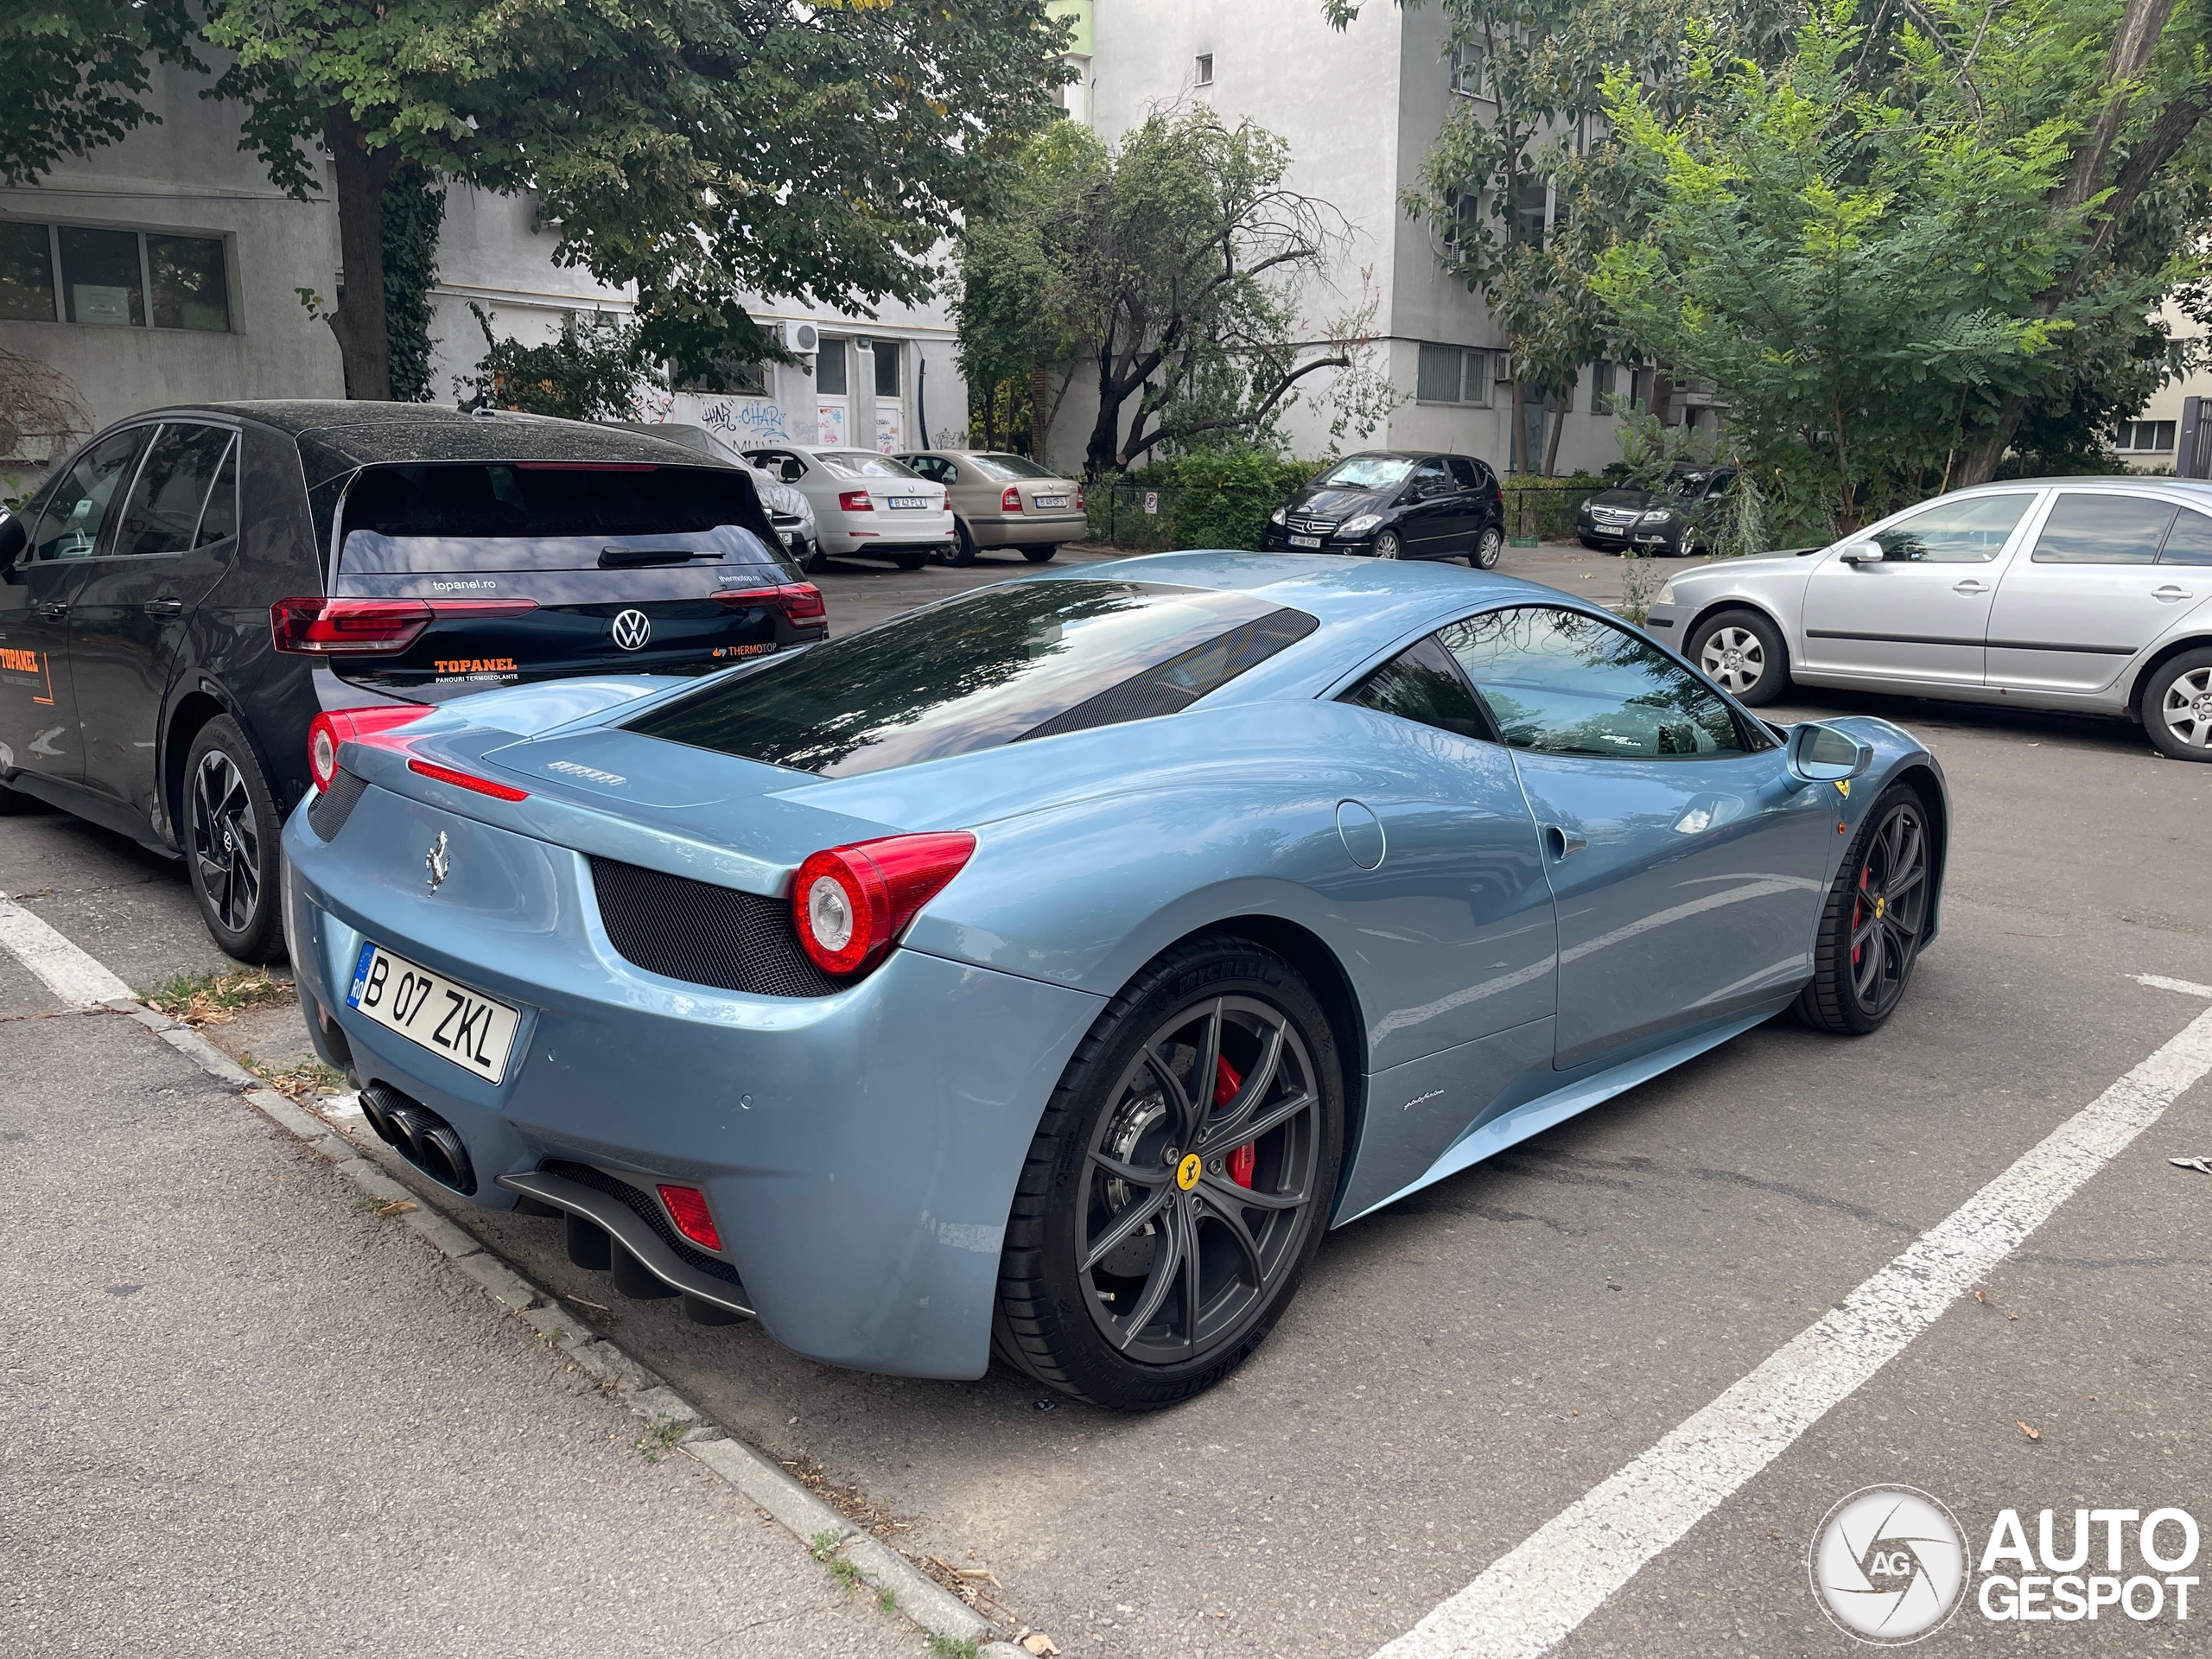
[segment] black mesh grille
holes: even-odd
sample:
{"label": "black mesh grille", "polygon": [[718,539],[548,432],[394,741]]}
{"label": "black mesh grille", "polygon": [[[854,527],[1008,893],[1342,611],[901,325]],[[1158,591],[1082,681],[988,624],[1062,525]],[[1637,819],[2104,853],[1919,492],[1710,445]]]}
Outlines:
{"label": "black mesh grille", "polygon": [[639,968],[671,978],[746,994],[793,997],[824,996],[846,988],[806,957],[798,944],[787,901],[594,856],[590,861],[602,921],[616,951]]}
{"label": "black mesh grille", "polygon": [[542,1164],[541,1172],[557,1175],[617,1199],[632,1210],[686,1263],[713,1277],[742,1290],[742,1281],[735,1268],[727,1262],[697,1249],[674,1230],[659,1205],[648,1194],[593,1166],[554,1160]]}
{"label": "black mesh grille", "polygon": [[367,786],[365,779],[340,767],[328,789],[318,793],[308,807],[308,821],[316,836],[326,843],[334,840],[358,804]]}

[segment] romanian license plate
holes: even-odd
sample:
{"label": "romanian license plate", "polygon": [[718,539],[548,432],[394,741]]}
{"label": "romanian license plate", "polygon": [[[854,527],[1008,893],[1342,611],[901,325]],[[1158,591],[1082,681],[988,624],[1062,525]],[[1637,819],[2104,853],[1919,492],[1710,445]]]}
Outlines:
{"label": "romanian license plate", "polygon": [[1321,537],[1293,533],[1288,536],[1289,545],[1303,548],[1318,549],[1323,544]]}
{"label": "romanian license plate", "polygon": [[493,1084],[501,1082],[520,1016],[518,1010],[370,944],[362,945],[346,1003],[366,1017]]}
{"label": "romanian license plate", "polygon": [[1034,505],[1039,509],[1052,509],[1065,508],[1068,499],[1065,494],[1039,494],[1033,497]]}
{"label": "romanian license plate", "polygon": [[887,497],[888,507],[892,510],[920,510],[928,508],[931,504],[930,498],[924,496],[894,496]]}

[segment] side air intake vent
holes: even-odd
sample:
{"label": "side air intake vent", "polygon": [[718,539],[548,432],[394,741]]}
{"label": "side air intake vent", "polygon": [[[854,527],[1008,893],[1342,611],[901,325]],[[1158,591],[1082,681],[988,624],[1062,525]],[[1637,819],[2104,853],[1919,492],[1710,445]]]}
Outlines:
{"label": "side air intake vent", "polygon": [[640,969],[673,979],[746,994],[791,997],[823,997],[847,988],[815,967],[798,944],[787,900],[732,889],[594,855],[590,862],[603,925],[616,951]]}

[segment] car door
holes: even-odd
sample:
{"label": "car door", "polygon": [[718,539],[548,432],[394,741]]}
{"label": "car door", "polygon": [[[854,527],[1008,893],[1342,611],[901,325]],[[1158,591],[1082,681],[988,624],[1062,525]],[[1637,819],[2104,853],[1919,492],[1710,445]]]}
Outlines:
{"label": "car door", "polygon": [[208,423],[166,423],[149,444],[72,601],[67,623],[71,677],[83,740],[84,783],[150,820],[156,803],[159,719],[175,656],[192,615],[228,569],[238,543],[237,438],[232,429]]}
{"label": "car door", "polygon": [[1459,551],[1454,537],[1462,513],[1459,493],[1442,458],[1431,457],[1417,463],[1399,499],[1410,505],[1400,515],[1398,526],[1405,543],[1405,556],[1410,557],[1448,556]]}
{"label": "car door", "polygon": [[1989,684],[2024,690],[2089,693],[2107,688],[2137,654],[2212,591],[2212,571],[2160,563],[2166,545],[2173,542],[2178,562],[2204,543],[2212,518],[2156,495],[2082,486],[2056,492],[2027,555],[2015,556],[1999,583],[1988,629],[1986,675]]}
{"label": "car door", "polygon": [[16,768],[60,782],[78,783],[84,773],[77,705],[69,674],[67,621],[75,594],[101,542],[116,498],[152,428],[130,427],[105,435],[78,455],[42,493],[40,512],[0,583],[0,770]]}
{"label": "car door", "polygon": [[1463,554],[1471,550],[1476,537],[1491,516],[1491,494],[1483,479],[1483,469],[1469,458],[1457,455],[1445,457],[1454,486],[1453,523],[1451,551]]}
{"label": "car door", "polygon": [[[1985,680],[1985,647],[1994,596],[2038,491],[2024,488],[1941,499],[1885,526],[1871,538],[1854,538],[1818,555],[1806,588],[1800,664],[1810,672],[1887,680],[1980,686]],[[1878,543],[1883,556],[1878,563],[1847,563],[1839,556],[1865,539]]]}
{"label": "car door", "polygon": [[1564,1071],[1656,1046],[1672,1034],[1777,1007],[1805,982],[1834,830],[1829,795],[1791,780],[1773,737],[1661,651],[1609,620],[1561,607],[1531,605],[1485,612],[1445,630],[1441,637],[1479,694],[1510,749],[1544,844],[1560,937],[1554,1066]]}

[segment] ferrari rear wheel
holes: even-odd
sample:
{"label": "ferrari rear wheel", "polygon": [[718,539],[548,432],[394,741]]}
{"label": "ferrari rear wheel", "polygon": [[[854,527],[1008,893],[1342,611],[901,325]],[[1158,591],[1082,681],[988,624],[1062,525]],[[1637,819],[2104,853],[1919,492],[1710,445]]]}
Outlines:
{"label": "ferrari rear wheel", "polygon": [[1342,1155],[1344,1110],[1340,1058],[1328,1018],[1310,988],[1282,958],[1241,938],[1210,934],[1175,948],[1147,967],[1103,1013],[1065,1071],[1033,1140],[1011,1211],[1001,1265],[993,1347],[1001,1360],[1048,1386],[1110,1409],[1164,1407],[1207,1389],[1256,1349],[1289,1301],[1325,1230]]}
{"label": "ferrari rear wheel", "polygon": [[1801,994],[1794,1010],[1804,1024],[1838,1034],[1866,1034],[1881,1027],[1900,1002],[1910,979],[1931,913],[1935,886],[1934,845],[1926,802],[1910,784],[1898,784],[1886,791],[1871,808],[1829,892],[1815,944],[1814,977]]}

